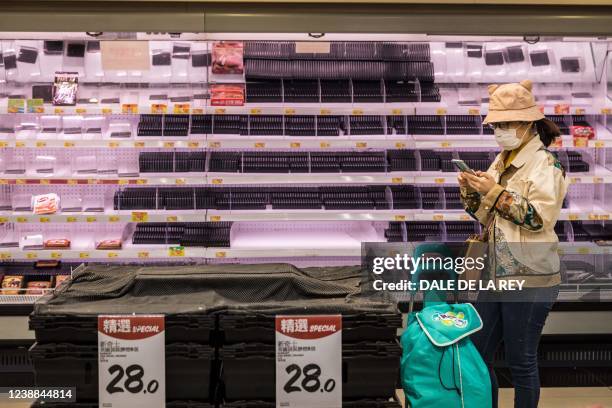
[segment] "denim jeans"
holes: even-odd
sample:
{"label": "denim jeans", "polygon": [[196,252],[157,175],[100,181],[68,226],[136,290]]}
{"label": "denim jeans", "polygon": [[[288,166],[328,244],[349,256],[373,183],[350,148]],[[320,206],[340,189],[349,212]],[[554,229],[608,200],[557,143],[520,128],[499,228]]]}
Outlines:
{"label": "denim jeans", "polygon": [[540,394],[540,386],[537,357],[538,346],[544,324],[549,313],[559,293],[559,286],[544,288],[524,288],[521,292],[519,300],[515,295],[511,297],[506,296],[502,293],[489,292],[481,293],[475,306],[480,315],[483,322],[483,328],[470,337],[483,358],[489,369],[493,396],[493,408],[498,408],[498,383],[492,365],[496,351],[503,340],[507,363],[510,369],[515,393],[514,404],[515,408],[537,408]]}

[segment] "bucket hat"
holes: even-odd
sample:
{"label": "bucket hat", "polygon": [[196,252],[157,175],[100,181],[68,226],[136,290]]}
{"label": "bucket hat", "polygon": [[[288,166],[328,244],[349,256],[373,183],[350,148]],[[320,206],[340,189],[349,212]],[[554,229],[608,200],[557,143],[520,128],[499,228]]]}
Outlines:
{"label": "bucket hat", "polygon": [[500,85],[494,84],[488,86],[489,100],[489,104],[488,113],[483,122],[484,124],[500,122],[522,121],[527,122],[537,121],[545,117],[536,104],[532,92],[532,82],[529,80],[524,80],[519,83],[509,83]]}

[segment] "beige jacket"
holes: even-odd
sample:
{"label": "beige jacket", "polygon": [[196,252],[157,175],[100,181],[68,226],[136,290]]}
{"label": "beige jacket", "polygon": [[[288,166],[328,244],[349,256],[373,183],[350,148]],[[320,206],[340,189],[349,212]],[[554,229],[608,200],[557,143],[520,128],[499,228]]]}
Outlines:
{"label": "beige jacket", "polygon": [[491,225],[490,240],[494,240],[495,250],[494,269],[496,279],[525,279],[525,287],[553,286],[560,283],[560,262],[558,254],[558,238],[554,230],[567,190],[567,183],[564,169],[554,155],[546,149],[536,134],[519,152],[507,169],[504,165],[504,158],[507,152],[500,153],[487,171],[498,183],[484,196],[468,188],[461,188],[461,195],[465,210],[484,225]]}

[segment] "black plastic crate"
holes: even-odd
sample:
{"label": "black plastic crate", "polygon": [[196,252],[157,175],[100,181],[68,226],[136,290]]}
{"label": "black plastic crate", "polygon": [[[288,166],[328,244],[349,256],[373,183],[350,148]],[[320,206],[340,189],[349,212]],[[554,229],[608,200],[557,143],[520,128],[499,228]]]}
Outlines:
{"label": "black plastic crate", "polygon": [[[344,344],[342,352],[342,396],[347,399],[391,397],[395,395],[396,383],[399,370],[401,351],[398,342],[361,342],[363,343]],[[275,371],[276,367],[275,348],[274,344],[249,343],[241,343],[236,345],[226,346],[219,350],[219,355],[223,365],[222,380],[224,382],[225,400],[245,400],[252,399],[271,400],[275,398]]]}
{"label": "black plastic crate", "polygon": [[31,386],[34,379],[34,370],[28,354],[28,348],[22,344],[9,344],[5,341],[3,345],[0,349],[0,387],[12,387]]}
{"label": "black plastic crate", "polygon": [[[43,344],[35,343],[30,350],[30,357],[34,366],[36,387],[75,387],[77,401],[96,401],[98,397],[98,353],[96,345],[77,345],[65,343],[53,343]],[[188,343],[174,343],[166,346],[166,397],[171,400],[208,400],[210,391],[215,388],[213,382],[217,379],[214,371],[214,350],[211,346]]]}
{"label": "black plastic crate", "polygon": [[[267,343],[275,341],[275,316],[262,314],[224,314],[219,314],[219,323],[220,337],[224,344],[251,342]],[[397,336],[397,331],[402,325],[402,319],[400,314],[356,314],[343,316],[343,329],[342,336],[343,342],[374,341],[393,341]]]}
{"label": "black plastic crate", "polygon": [[[87,315],[31,315],[29,321],[29,329],[35,331],[36,341],[40,343],[51,343],[76,342],[80,344],[96,343],[98,338],[97,323],[97,316]],[[216,319],[213,315],[183,314],[181,315],[167,315],[165,319],[165,338],[167,344],[178,342],[195,342],[207,345],[211,340],[216,326]]]}

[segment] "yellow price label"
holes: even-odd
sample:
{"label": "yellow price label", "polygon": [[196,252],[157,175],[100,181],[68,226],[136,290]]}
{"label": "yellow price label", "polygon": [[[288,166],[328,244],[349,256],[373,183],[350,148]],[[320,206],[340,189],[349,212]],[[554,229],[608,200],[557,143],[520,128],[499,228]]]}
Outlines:
{"label": "yellow price label", "polygon": [[127,185],[129,184],[129,180],[125,179],[119,179],[118,181],[117,179],[117,184],[120,185]]}
{"label": "yellow price label", "polygon": [[119,222],[120,220],[120,216],[116,215],[112,215],[108,217],[108,222]]}
{"label": "yellow price label", "polygon": [[50,222],[50,218],[48,217],[40,217],[39,220],[40,223],[48,223]]}
{"label": "yellow price label", "polygon": [[62,257],[62,253],[60,252],[51,252],[50,256],[51,256],[52,259],[60,259]]}
{"label": "yellow price label", "polygon": [[16,141],[18,142],[15,142],[15,147],[18,148],[24,148],[26,146],[25,142],[20,141]]}
{"label": "yellow price label", "polygon": [[594,147],[597,148],[603,148],[605,147],[605,143],[604,141],[596,140],[598,141],[594,141]]}
{"label": "yellow price label", "polygon": [[202,114],[204,113],[204,109],[200,108],[193,108],[192,110],[192,114]]}
{"label": "yellow price label", "polygon": [[211,148],[220,148],[221,146],[221,142],[216,141],[214,142],[209,142],[208,147]]}
{"label": "yellow price label", "polygon": [[266,146],[264,142],[257,142],[255,143],[254,144],[254,148],[265,148],[265,146]]}
{"label": "yellow price label", "polygon": [[80,252],[79,254],[79,258],[84,259],[86,259],[90,257],[90,254],[87,252]]}
{"label": "yellow price label", "polygon": [[73,142],[64,142],[64,147],[67,148],[71,148],[75,146],[75,143]]}
{"label": "yellow price label", "polygon": [[214,215],[210,217],[210,221],[213,222],[220,222],[221,220],[221,216],[218,215]]}
{"label": "yellow price label", "polygon": [[178,185],[185,185],[186,183],[186,179],[184,178],[179,178],[175,179],[175,184]]}
{"label": "yellow price label", "polygon": [[447,141],[444,141],[440,143],[440,147],[443,148],[450,148],[452,146],[451,142]]}
{"label": "yellow price label", "polygon": [[173,113],[176,114],[189,114],[190,112],[190,104],[175,104],[173,108]]}
{"label": "yellow price label", "polygon": [[211,182],[213,183],[211,184],[217,184],[215,185],[223,184],[223,179],[219,178],[213,178]]}
{"label": "yellow price label", "polygon": [[41,179],[39,183],[39,184],[44,185],[50,185],[50,180],[46,179]]}
{"label": "yellow price label", "polygon": [[579,247],[577,252],[582,255],[590,254],[590,248],[586,247]]}
{"label": "yellow price label", "polygon": [[69,216],[67,217],[66,218],[66,222],[71,223],[77,222],[77,217],[73,216]]}
{"label": "yellow price label", "polygon": [[367,142],[358,142],[355,144],[356,148],[367,148]]}
{"label": "yellow price label", "polygon": [[138,252],[138,258],[149,258],[149,252],[143,251],[142,252]]}
{"label": "yellow price label", "polygon": [[261,114],[262,110],[259,108],[252,108],[254,109],[250,109],[250,114],[253,115],[257,115]]}
{"label": "yellow price label", "polygon": [[75,112],[78,114],[85,114],[87,112],[86,108],[84,108],[80,107],[82,108],[76,108]]}
{"label": "yellow price label", "polygon": [[178,218],[177,216],[168,216],[167,218],[166,216],[166,221],[169,222],[177,222]]}
{"label": "yellow price label", "polygon": [[395,215],[394,218],[395,221],[404,221],[406,220],[406,216],[404,215]]}
{"label": "yellow price label", "polygon": [[391,183],[398,184],[403,183],[403,177],[393,177],[391,181],[393,182]]}
{"label": "yellow price label", "polygon": [[198,148],[200,147],[200,143],[198,142],[188,142],[188,147],[191,148]]}
{"label": "yellow price label", "polygon": [[301,148],[301,143],[299,142],[291,142],[290,145],[291,148]]}
{"label": "yellow price label", "polygon": [[4,148],[8,147],[8,143],[6,142],[4,142],[0,141],[0,148]]}
{"label": "yellow price label", "polygon": [[117,148],[119,147],[119,143],[117,142],[109,142],[108,145],[109,148]]}
{"label": "yellow price label", "polygon": [[145,147],[145,143],[143,142],[134,142],[134,147],[137,148],[143,148]]}
{"label": "yellow price label", "polygon": [[16,220],[19,223],[26,223],[28,222],[28,218],[20,216],[21,217],[17,217]]}
{"label": "yellow price label", "polygon": [[594,177],[593,179],[593,183],[598,184],[600,184],[604,182],[603,178],[601,177]]}
{"label": "yellow price label", "polygon": [[39,148],[43,148],[47,146],[47,143],[43,141],[37,141],[36,143],[36,147]]}
{"label": "yellow price label", "polygon": [[137,179],[136,182],[137,185],[143,185],[147,184],[147,180],[145,179]]}
{"label": "yellow price label", "polygon": [[9,181],[6,179],[0,179],[0,185],[5,185],[9,184]]}
{"label": "yellow price label", "polygon": [[320,111],[320,115],[329,115],[331,114],[331,110],[327,109],[321,109]]}
{"label": "yellow price label", "polygon": [[26,258],[29,259],[36,259],[38,257],[37,253],[33,252],[30,252],[26,253]]}
{"label": "yellow price label", "polygon": [[137,114],[138,112],[138,105],[136,104],[122,104],[122,105],[121,109],[123,114]]}
{"label": "yellow price label", "polygon": [[471,108],[469,109],[468,110],[468,114],[471,115],[480,115],[480,110],[476,108]]}
{"label": "yellow price label", "polygon": [[174,148],[175,146],[175,142],[169,141],[167,141],[163,143],[163,147],[166,148]]}
{"label": "yellow price label", "polygon": [[461,214],[459,218],[462,221],[471,221],[472,219],[469,215],[465,214]]}
{"label": "yellow price label", "polygon": [[12,258],[10,253],[8,253],[2,252],[4,253],[0,253],[0,259],[3,260],[7,260]]}
{"label": "yellow price label", "polygon": [[284,110],[286,116],[287,115],[295,115],[296,111],[296,110],[292,108],[288,108]]}
{"label": "yellow price label", "polygon": [[131,218],[132,222],[147,222],[148,220],[148,213],[146,212],[139,211],[137,212],[132,212],[131,214]]}
{"label": "yellow price label", "polygon": [[576,108],[575,110],[575,114],[580,115],[586,114],[585,113],[585,109],[583,108]]}
{"label": "yellow price label", "polygon": [[0,224],[9,222],[9,219],[5,217],[0,217]]}
{"label": "yellow price label", "polygon": [[167,105],[165,104],[152,104],[150,110],[151,108],[151,113],[156,114],[163,114],[167,113]]}
{"label": "yellow price label", "polygon": [[435,221],[443,221],[444,219],[444,215],[442,214],[434,214],[432,218],[434,222]]}
{"label": "yellow price label", "polygon": [[599,220],[603,220],[605,221],[610,219],[610,218],[609,214],[603,214],[599,215]]}
{"label": "yellow price label", "polygon": [[180,246],[176,246],[174,247],[170,247],[168,251],[169,251],[169,256],[172,257],[184,257],[185,255],[185,251],[184,247]]}
{"label": "yellow price label", "polygon": [[588,219],[593,221],[594,220],[598,220],[598,216],[595,214],[589,214],[588,217]]}
{"label": "yellow price label", "polygon": [[116,252],[108,252],[107,255],[108,258],[116,258],[120,255]]}
{"label": "yellow price label", "polygon": [[331,144],[328,142],[320,142],[320,148],[330,148]]}
{"label": "yellow price label", "polygon": [[97,222],[97,217],[92,216],[88,216],[87,218],[86,216],[86,222],[91,223],[93,223]]}
{"label": "yellow price label", "polygon": [[26,180],[22,179],[19,179],[15,180],[15,183],[19,185],[24,185],[26,184]]}
{"label": "yellow price label", "polygon": [[225,258],[227,254],[226,253],[225,251],[219,251],[215,252],[215,257],[218,258]]}
{"label": "yellow price label", "polygon": [[113,113],[112,108],[102,108],[101,112],[106,115],[111,114]]}
{"label": "yellow price label", "polygon": [[579,220],[579,216],[576,214],[569,214],[568,216],[568,220],[573,221]]}
{"label": "yellow price label", "polygon": [[436,110],[436,114],[439,115],[446,115],[447,113],[447,109],[445,108],[437,108]]}
{"label": "yellow price label", "polygon": [[68,179],[67,182],[68,185],[74,185],[78,184],[78,180],[72,179]]}
{"label": "yellow price label", "polygon": [[603,114],[608,115],[612,113],[612,109],[608,108],[602,108],[601,110],[601,114]]}
{"label": "yellow price label", "polygon": [[406,147],[406,144],[402,142],[397,142],[395,145],[396,148],[398,149],[402,149]]}
{"label": "yellow price label", "polygon": [[403,113],[404,112],[400,109],[392,109],[391,112],[392,115],[402,115]]}
{"label": "yellow price label", "polygon": [[353,109],[352,111],[352,115],[356,115],[359,116],[364,114],[364,113],[363,109]]}
{"label": "yellow price label", "polygon": [[54,114],[59,115],[63,114],[64,113],[64,109],[62,108],[56,107],[54,110]]}
{"label": "yellow price label", "polygon": [[216,108],[214,111],[215,114],[224,114],[226,113],[226,109],[224,108]]}
{"label": "yellow price label", "polygon": [[579,177],[571,177],[570,179],[570,183],[572,184],[576,184],[581,183],[581,178]]}
{"label": "yellow price label", "polygon": [[444,184],[445,182],[445,178],[435,178],[434,181],[434,183],[439,184]]}

